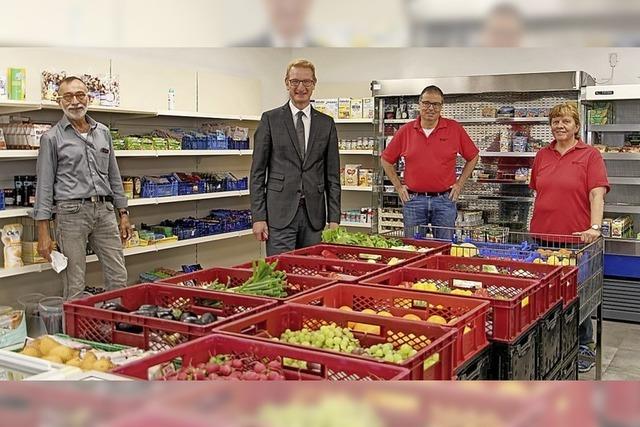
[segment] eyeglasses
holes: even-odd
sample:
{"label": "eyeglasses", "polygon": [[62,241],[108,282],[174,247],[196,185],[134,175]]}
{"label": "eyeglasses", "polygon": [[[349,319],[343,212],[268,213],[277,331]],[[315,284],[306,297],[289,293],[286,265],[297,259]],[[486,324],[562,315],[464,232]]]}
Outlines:
{"label": "eyeglasses", "polygon": [[293,79],[295,80],[288,80],[288,82],[291,86],[295,88],[298,87],[298,86],[301,82],[305,88],[313,87],[312,86],[316,83],[312,80],[299,80]]}
{"label": "eyeglasses", "polygon": [[66,102],[72,102],[73,98],[75,97],[79,102],[83,102],[87,99],[88,95],[87,93],[83,92],[78,92],[74,93],[66,93],[62,95],[59,95],[59,98],[61,98]]}
{"label": "eyeglasses", "polygon": [[434,102],[424,101],[420,101],[420,105],[423,107],[428,109],[429,108],[438,109],[442,107],[443,103],[441,102]]}

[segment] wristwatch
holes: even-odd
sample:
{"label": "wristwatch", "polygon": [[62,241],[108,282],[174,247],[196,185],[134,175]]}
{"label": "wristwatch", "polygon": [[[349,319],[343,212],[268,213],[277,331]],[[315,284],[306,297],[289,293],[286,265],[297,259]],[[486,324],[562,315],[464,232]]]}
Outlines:
{"label": "wristwatch", "polygon": [[592,226],[591,224],[591,229],[592,229],[599,232],[601,231],[601,225],[597,224],[593,224]]}

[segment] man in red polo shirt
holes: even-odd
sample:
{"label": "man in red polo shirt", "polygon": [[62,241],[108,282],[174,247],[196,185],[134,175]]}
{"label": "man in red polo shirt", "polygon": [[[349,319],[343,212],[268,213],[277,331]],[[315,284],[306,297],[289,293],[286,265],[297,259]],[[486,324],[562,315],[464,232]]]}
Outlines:
{"label": "man in red polo shirt", "polygon": [[[450,240],[453,236],[453,230],[457,213],[456,202],[466,181],[477,164],[479,151],[462,126],[453,120],[440,116],[444,100],[443,92],[437,86],[427,86],[422,92],[419,99],[420,107],[420,117],[400,128],[382,154],[382,165],[386,174],[394,185],[404,206],[403,211],[405,237],[412,237],[417,230],[417,226],[432,224],[435,238]],[[394,166],[401,156],[405,158],[404,185],[400,181]],[[456,160],[458,153],[467,161],[460,176],[456,181]]]}

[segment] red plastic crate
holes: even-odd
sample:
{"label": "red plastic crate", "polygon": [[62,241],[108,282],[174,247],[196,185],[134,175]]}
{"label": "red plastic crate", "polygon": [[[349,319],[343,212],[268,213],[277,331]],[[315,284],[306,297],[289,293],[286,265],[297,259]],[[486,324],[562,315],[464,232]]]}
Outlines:
{"label": "red plastic crate", "polygon": [[565,308],[578,298],[578,274],[579,270],[578,267],[566,266],[562,268],[562,275],[560,280],[561,286],[561,292]]}
{"label": "red plastic crate", "polygon": [[[355,282],[383,271],[386,271],[391,267],[373,263],[322,259],[302,256],[282,255],[265,258],[265,261],[270,262],[278,260],[277,270],[285,271],[287,274],[291,274],[305,276],[319,276],[343,282]],[[251,262],[232,267],[242,269],[251,269],[252,263]]]}
{"label": "red plastic crate", "polygon": [[183,366],[196,365],[209,360],[211,356],[222,355],[233,355],[254,361],[268,362],[288,358],[306,362],[307,369],[300,369],[284,366],[284,372],[286,380],[322,380],[345,381],[372,380],[404,380],[409,378],[409,371],[405,368],[395,365],[382,364],[366,360],[353,360],[331,353],[316,351],[306,348],[295,347],[272,341],[266,342],[224,334],[213,334],[184,344],[158,354],[129,363],[118,368],[113,373],[148,380],[148,369],[178,359]]}
{"label": "red plastic crate", "polygon": [[[562,298],[562,275],[563,267],[544,264],[529,263],[500,259],[489,259],[473,257],[460,257],[440,255],[416,261],[408,266],[435,270],[454,271],[478,274],[495,274],[526,279],[539,280],[544,297],[537,300],[539,304],[537,308],[538,314],[544,314]],[[495,268],[497,272],[486,271],[485,266]]]}
{"label": "red plastic crate", "polygon": [[[401,318],[409,313],[420,317],[420,322],[425,321],[432,315],[437,315],[442,317],[447,321],[447,325],[457,329],[458,333],[454,349],[455,357],[454,368],[471,358],[488,346],[488,342],[486,336],[485,327],[490,302],[441,294],[428,296],[428,302],[424,294],[419,291],[400,289],[386,289],[381,287],[365,286],[346,284],[338,284],[304,294],[290,300],[290,303],[305,304],[339,309],[345,305],[358,313],[367,308],[376,312],[384,311]],[[465,334],[466,327],[471,328]]]}
{"label": "red plastic crate", "polygon": [[440,254],[448,254],[450,251],[451,243],[444,242],[439,240],[420,239],[406,238],[398,239],[402,241],[404,245],[411,245],[415,246],[419,248],[427,248],[431,249],[430,251],[425,253],[428,257],[429,256]]}
{"label": "red plastic crate", "polygon": [[[411,267],[406,267],[372,277],[361,282],[362,284],[398,287],[404,282],[414,282],[422,280],[427,280],[453,288],[454,279],[481,282],[492,297],[486,298],[474,296],[460,296],[464,298],[482,299],[490,301],[491,309],[489,313],[486,330],[489,338],[496,341],[511,342],[520,336],[528,327],[536,322],[539,317],[536,307],[538,306],[537,299],[542,297],[542,292],[538,281],[494,275],[480,275],[476,274],[422,269]],[[504,295],[505,299],[493,298],[497,295]],[[439,294],[436,292],[429,292],[429,294]]]}
{"label": "red plastic crate", "polygon": [[[231,286],[237,286],[241,285],[252,276],[252,272],[246,269],[226,268],[217,268],[207,269],[168,278],[164,279],[156,283],[189,287],[194,288],[200,288],[200,283],[209,282],[217,280],[222,283],[229,282]],[[284,301],[309,291],[335,283],[335,280],[319,277],[294,275],[288,273],[287,278],[288,285],[286,289],[288,296],[284,298],[267,297],[279,301]]]}
{"label": "red plastic crate", "polygon": [[360,254],[380,255],[381,259],[376,260],[376,264],[387,266],[390,260],[394,258],[401,260],[397,265],[404,265],[405,263],[414,261],[423,257],[427,252],[423,253],[399,250],[374,248],[331,244],[320,244],[300,249],[285,253],[288,255],[301,256],[305,256],[331,260],[336,258],[326,257],[322,254],[325,250],[334,254],[340,259],[350,261],[367,262],[367,260],[360,258]]}
{"label": "red plastic crate", "polygon": [[[155,284],[142,284],[103,293],[83,299],[70,301],[64,304],[65,320],[65,331],[69,336],[98,342],[127,345],[151,350],[160,351],[208,334],[216,327],[245,315],[275,306],[277,302],[269,299],[257,297]],[[140,305],[145,304],[161,305],[167,307],[187,309],[197,314],[211,313],[222,319],[207,325],[198,325],[131,314],[99,308],[101,304],[108,301],[116,301],[129,310],[137,310]],[[141,333],[128,332],[116,329],[119,323],[137,326],[143,329]],[[218,304],[215,308],[204,306],[208,304]]]}
{"label": "red plastic crate", "polygon": [[[347,359],[365,360],[405,367],[411,371],[410,379],[415,380],[429,379],[438,380],[450,380],[453,374],[454,354],[453,347],[458,330],[449,327],[388,317],[290,303],[220,326],[219,331],[247,336],[257,339],[270,342],[273,337],[279,337],[287,328],[293,331],[305,328],[316,330],[322,326],[334,323],[340,327],[349,327],[364,348],[377,344],[392,343],[396,348],[406,343],[416,349],[418,353],[399,365],[352,354],[338,353],[324,349],[313,349],[317,351],[338,354]],[[353,330],[357,325],[353,324],[365,325],[378,330],[371,333],[364,333]],[[439,360],[433,365],[424,367],[428,358],[438,352]],[[305,348],[301,346],[286,343],[291,346]]]}

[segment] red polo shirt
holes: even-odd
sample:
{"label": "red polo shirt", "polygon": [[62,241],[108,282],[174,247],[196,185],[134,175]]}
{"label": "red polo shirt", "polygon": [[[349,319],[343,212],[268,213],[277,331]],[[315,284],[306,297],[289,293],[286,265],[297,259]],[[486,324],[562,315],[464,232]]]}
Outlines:
{"label": "red polo shirt", "polygon": [[531,175],[530,188],[536,191],[536,196],[530,230],[536,233],[569,235],[574,232],[585,231],[591,227],[591,220],[589,194],[592,189],[599,187],[605,187],[608,193],[609,187],[606,168],[602,156],[598,150],[580,141],[562,156],[555,148],[557,141],[553,141],[550,145],[540,150],[535,157]]}
{"label": "red polo shirt", "polygon": [[400,128],[382,154],[382,158],[391,164],[395,164],[401,156],[405,158],[405,169],[404,176],[405,184],[411,190],[417,192],[440,192],[448,190],[456,181],[456,158],[458,153],[468,161],[476,157],[479,151],[462,126],[456,121],[440,117],[436,127],[427,138],[421,126],[420,118],[406,124]]}

